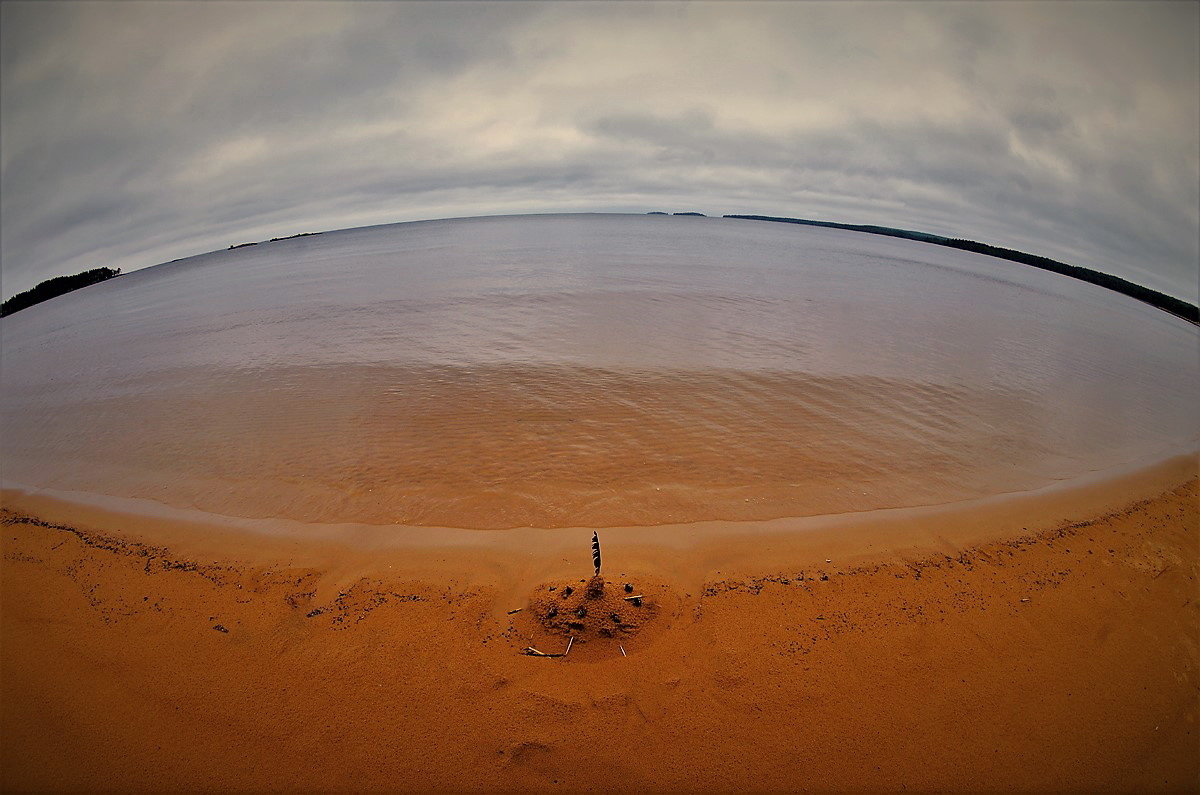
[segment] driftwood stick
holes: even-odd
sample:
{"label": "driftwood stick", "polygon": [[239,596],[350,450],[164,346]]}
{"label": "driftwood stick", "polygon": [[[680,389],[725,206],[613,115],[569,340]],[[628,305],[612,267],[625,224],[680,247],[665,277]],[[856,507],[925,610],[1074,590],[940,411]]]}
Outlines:
{"label": "driftwood stick", "polygon": [[628,601],[630,600],[646,598],[644,597],[645,596],[640,594],[638,595],[624,597],[624,600]]}
{"label": "driftwood stick", "polygon": [[525,648],[523,653],[529,656],[534,656],[550,658],[558,658],[567,656],[573,644],[574,637],[571,636],[565,651],[561,653],[548,653],[542,652],[531,646]]}
{"label": "driftwood stick", "polygon": [[618,644],[621,651],[623,657],[626,657],[627,655],[624,649],[622,644]]}

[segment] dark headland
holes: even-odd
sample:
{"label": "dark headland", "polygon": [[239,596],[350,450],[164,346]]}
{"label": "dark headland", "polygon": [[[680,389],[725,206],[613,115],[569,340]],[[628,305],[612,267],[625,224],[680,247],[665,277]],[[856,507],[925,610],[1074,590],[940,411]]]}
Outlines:
{"label": "dark headland", "polygon": [[[59,276],[42,282],[32,289],[15,295],[3,302],[0,318],[50,299],[114,277],[122,274],[120,269],[102,267],[68,276]],[[259,245],[266,242],[276,242],[323,234],[319,232],[306,232],[289,236],[272,238],[268,241],[260,241],[229,245],[229,250]]]}
{"label": "dark headland", "polygon": [[58,296],[121,275],[120,269],[102,267],[72,275],[55,277],[40,283],[32,289],[19,293],[4,301],[0,309],[0,318]]}
{"label": "dark headland", "polygon": [[1119,292],[1152,305],[1195,324],[1200,324],[1200,307],[1113,275],[1082,267],[1071,265],[1041,256],[966,239],[949,238],[938,235],[875,225],[860,225],[782,217],[754,215],[728,214],[725,218],[755,220],[834,228],[914,240],[969,251],[1016,262],[1071,277]]}

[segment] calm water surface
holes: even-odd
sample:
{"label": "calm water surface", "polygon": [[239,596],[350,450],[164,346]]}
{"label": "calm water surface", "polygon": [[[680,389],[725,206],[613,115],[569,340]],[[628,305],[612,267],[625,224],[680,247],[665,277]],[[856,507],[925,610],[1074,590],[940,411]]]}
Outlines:
{"label": "calm water surface", "polygon": [[123,276],[18,313],[2,321],[2,478],[11,483],[152,500],[231,516],[485,528],[658,524],[713,519],[749,520],[938,503],[1037,487],[1105,468],[1197,448],[1198,331],[1179,319],[1102,288],[1004,261],[930,245],[845,231],[737,220],[647,216],[514,216],[412,223],[326,234],[199,256]]}

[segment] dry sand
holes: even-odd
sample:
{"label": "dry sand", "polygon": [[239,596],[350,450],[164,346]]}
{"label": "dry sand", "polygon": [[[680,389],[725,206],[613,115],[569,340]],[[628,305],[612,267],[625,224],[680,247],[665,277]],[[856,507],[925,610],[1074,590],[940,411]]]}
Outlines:
{"label": "dry sand", "polygon": [[[4,789],[465,789],[1197,789],[1200,785],[1197,484],[1193,457],[1143,477],[1032,501],[994,501],[946,512],[844,518],[843,525],[753,537],[710,527],[683,542],[660,533],[603,530],[606,584],[601,599],[587,602],[590,532],[483,534],[507,542],[396,547],[356,539],[356,551],[323,539],[196,532],[178,522],[127,517],[7,492],[3,516],[2,709]],[[566,658],[526,656],[526,647],[559,653],[576,637]],[[584,606],[577,628],[560,619]]]}

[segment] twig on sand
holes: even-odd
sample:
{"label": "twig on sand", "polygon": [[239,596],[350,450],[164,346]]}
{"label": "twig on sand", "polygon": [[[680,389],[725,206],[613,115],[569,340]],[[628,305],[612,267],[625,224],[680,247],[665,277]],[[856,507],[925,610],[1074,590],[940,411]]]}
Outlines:
{"label": "twig on sand", "polygon": [[644,595],[640,594],[637,595],[624,597],[623,599],[627,601],[644,598]]}
{"label": "twig on sand", "polygon": [[622,644],[618,644],[621,651],[623,657],[626,657],[627,655],[624,649]]}
{"label": "twig on sand", "polygon": [[565,651],[561,653],[545,653],[531,646],[525,648],[523,653],[528,656],[533,656],[551,658],[565,657],[569,652],[573,644],[574,637],[571,636]]}
{"label": "twig on sand", "polygon": [[522,608],[519,608],[508,611],[507,615],[512,615],[522,611],[524,609]]}

